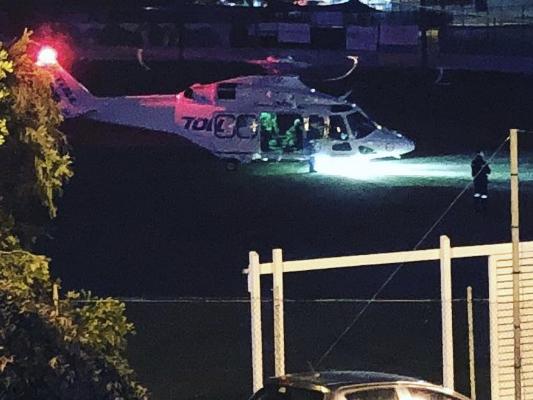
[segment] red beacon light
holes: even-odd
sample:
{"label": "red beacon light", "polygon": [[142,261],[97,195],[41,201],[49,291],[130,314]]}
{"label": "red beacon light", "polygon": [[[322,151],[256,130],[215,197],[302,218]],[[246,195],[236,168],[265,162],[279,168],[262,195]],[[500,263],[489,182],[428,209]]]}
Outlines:
{"label": "red beacon light", "polygon": [[36,64],[39,66],[45,66],[56,65],[58,64],[57,55],[58,57],[57,51],[53,48],[49,46],[43,46],[39,51],[37,56],[37,60]]}

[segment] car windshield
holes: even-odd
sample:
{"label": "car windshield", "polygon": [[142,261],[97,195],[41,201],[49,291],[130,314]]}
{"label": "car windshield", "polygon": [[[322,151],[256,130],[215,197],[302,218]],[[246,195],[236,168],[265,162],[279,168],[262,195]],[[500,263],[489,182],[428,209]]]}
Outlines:
{"label": "car windshield", "polygon": [[366,136],[373,132],[377,127],[375,123],[359,111],[355,112],[347,115],[347,119],[352,132],[357,138],[361,138]]}
{"label": "car windshield", "polygon": [[409,387],[407,392],[405,387],[398,393],[394,388],[379,388],[359,389],[351,393],[347,393],[345,396],[346,400],[461,400],[457,397],[427,388],[415,388]]}
{"label": "car windshield", "polygon": [[253,396],[252,400],[323,400],[325,395],[321,391],[284,386],[269,385],[259,391]]}
{"label": "car windshield", "polygon": [[458,400],[457,397],[438,392],[432,390],[420,388],[409,388],[410,393],[413,400]]}
{"label": "car windshield", "polygon": [[347,400],[399,400],[395,389],[393,388],[373,388],[375,389],[361,390],[347,394],[346,397]]}

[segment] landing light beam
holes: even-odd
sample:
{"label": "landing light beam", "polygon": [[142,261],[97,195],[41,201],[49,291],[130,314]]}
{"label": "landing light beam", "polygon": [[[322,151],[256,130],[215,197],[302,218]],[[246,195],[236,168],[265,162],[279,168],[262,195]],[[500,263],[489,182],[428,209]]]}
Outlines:
{"label": "landing light beam", "polygon": [[395,177],[460,178],[469,178],[469,170],[460,165],[451,165],[443,163],[430,163],[413,160],[367,160],[355,157],[332,157],[320,155],[315,158],[315,167],[318,172],[324,175],[338,176],[355,179],[363,180],[370,179],[374,180]]}

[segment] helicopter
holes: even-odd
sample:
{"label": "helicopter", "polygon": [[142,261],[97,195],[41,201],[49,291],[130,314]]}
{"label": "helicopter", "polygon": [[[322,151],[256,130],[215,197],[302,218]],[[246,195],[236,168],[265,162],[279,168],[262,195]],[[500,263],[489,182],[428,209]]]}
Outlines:
{"label": "helicopter", "polygon": [[[297,75],[261,75],[243,76],[205,84],[196,83],[175,95],[158,95],[99,97],[93,95],[57,62],[57,50],[51,47],[44,47],[39,51],[36,64],[50,71],[53,78],[53,95],[65,118],[82,117],[103,122],[177,134],[232,164],[245,163],[255,160],[281,160],[304,161],[316,156],[341,157],[355,157],[367,160],[392,157],[399,158],[415,149],[414,142],[399,132],[385,128],[372,120],[357,104],[349,102],[346,95],[338,97],[320,92],[304,84]],[[274,59],[273,63],[286,63],[291,61]]]}

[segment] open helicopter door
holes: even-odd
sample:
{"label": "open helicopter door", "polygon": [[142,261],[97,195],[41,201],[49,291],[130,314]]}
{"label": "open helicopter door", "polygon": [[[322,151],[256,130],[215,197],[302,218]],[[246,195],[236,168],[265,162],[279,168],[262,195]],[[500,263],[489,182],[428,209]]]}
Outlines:
{"label": "open helicopter door", "polygon": [[259,127],[261,146],[261,151],[265,157],[274,156],[302,153],[304,144],[304,128],[306,117],[299,113],[289,112],[268,112],[264,111],[259,114]]}

